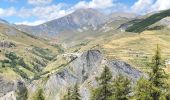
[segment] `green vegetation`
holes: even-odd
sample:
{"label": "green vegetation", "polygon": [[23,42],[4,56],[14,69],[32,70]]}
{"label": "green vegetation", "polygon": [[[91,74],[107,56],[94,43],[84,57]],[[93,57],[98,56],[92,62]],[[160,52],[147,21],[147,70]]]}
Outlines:
{"label": "green vegetation", "polygon": [[45,100],[44,93],[43,94],[43,89],[38,89],[38,90],[34,98],[34,100]]}
{"label": "green vegetation", "polygon": [[19,88],[16,92],[17,96],[16,97],[17,100],[27,100],[28,98],[28,91],[26,87],[25,86],[20,88],[18,87]]}
{"label": "green vegetation", "polygon": [[104,69],[104,70],[100,77],[96,79],[99,83],[99,87],[95,89],[92,91],[92,95],[91,100],[128,100],[129,96],[129,94],[131,91],[131,84],[130,86],[131,81],[127,78],[121,75],[118,75],[113,81],[112,79],[112,75],[108,67],[106,65]]}
{"label": "green vegetation", "polygon": [[77,83],[76,83],[73,89],[72,96],[72,100],[81,100],[81,97],[79,93],[79,88]]}
{"label": "green vegetation", "polygon": [[59,54],[64,53],[64,48],[60,45],[56,45],[58,44],[55,45],[51,45],[58,49],[58,52],[61,53]]}
{"label": "green vegetation", "polygon": [[113,84],[113,95],[111,97],[112,100],[129,100],[129,93],[131,93],[131,81],[127,78],[123,76],[121,74],[119,75],[114,79]]}
{"label": "green vegetation", "polygon": [[33,47],[32,52],[33,53],[38,56],[39,56],[48,60],[52,60],[55,56],[56,55],[53,55],[49,49],[45,49],[37,47]]}
{"label": "green vegetation", "polygon": [[46,74],[51,73],[48,71],[44,72],[37,73],[35,74],[32,80],[37,80],[41,78],[41,76],[45,75]]}
{"label": "green vegetation", "polygon": [[68,88],[67,93],[63,96],[62,100],[71,100],[72,96],[71,98],[71,88]]}
{"label": "green vegetation", "polygon": [[93,91],[92,95],[91,100],[109,100],[109,99],[112,95],[113,94],[112,81],[112,75],[108,67],[106,65],[103,71],[103,72],[99,78],[97,78],[98,84],[99,82],[99,87],[97,89],[93,90]]}
{"label": "green vegetation", "polygon": [[138,79],[137,86],[135,88],[135,98],[138,100],[152,100],[151,96],[150,95],[150,94],[152,90],[151,87],[152,89],[151,84],[147,79],[146,79],[142,77],[139,81]]}
{"label": "green vegetation", "polygon": [[169,100],[166,98],[169,98],[169,94],[166,93],[169,93],[169,88],[167,82],[168,77],[163,68],[164,65],[162,60],[161,57],[160,50],[158,46],[157,45],[157,49],[155,54],[150,65],[151,69],[151,71],[149,73],[149,78],[148,80],[143,78],[140,79],[137,84],[136,91],[136,98],[139,100]]}
{"label": "green vegetation", "polygon": [[[105,67],[103,71],[103,72],[99,78],[97,78],[97,81],[99,85],[96,89],[92,90],[92,93],[91,100],[129,100],[132,98],[134,98],[136,100],[169,100],[170,96],[170,92],[168,84],[168,77],[164,70],[164,61],[162,60],[159,47],[157,45],[157,49],[155,54],[152,59],[152,61],[149,65],[149,76],[147,77],[143,77],[140,79],[138,81],[135,87],[134,91],[132,91],[131,82],[129,79],[121,75],[118,75],[112,82],[112,75],[108,67]],[[134,93],[134,95],[129,95],[132,93]]]}
{"label": "green vegetation", "polygon": [[167,88],[167,84],[165,83],[168,77],[167,78],[167,74],[165,74],[164,68],[163,70],[164,65],[163,60],[162,62],[160,51],[158,45],[157,48],[155,55],[152,60],[151,65],[150,63],[151,69],[149,82],[150,81],[153,88],[154,86],[154,89],[152,93],[151,92],[151,97],[155,100],[156,100],[160,99],[161,95],[163,95]]}
{"label": "green vegetation", "polygon": [[79,88],[77,82],[73,88],[68,88],[67,93],[64,95],[62,100],[81,100],[81,97],[79,93]]}
{"label": "green vegetation", "polygon": [[30,63],[34,66],[34,68],[37,72],[41,72],[43,69],[43,68],[47,66],[48,62],[48,60],[44,59],[31,58],[33,59],[33,62]]}
{"label": "green vegetation", "polygon": [[139,32],[139,33],[144,31],[144,30],[148,28],[148,26],[149,26],[157,22],[166,17],[170,16],[170,10],[167,10],[154,14],[147,18],[139,22],[134,24],[126,29],[127,32]]}
{"label": "green vegetation", "polygon": [[29,79],[27,74],[18,68],[17,66],[21,66],[31,71],[35,71],[33,70],[24,62],[23,58],[19,57],[13,52],[6,52],[5,55],[8,59],[6,59],[2,61],[1,60],[2,66],[3,67],[9,67],[13,69],[13,71],[14,71],[19,74],[22,78]]}

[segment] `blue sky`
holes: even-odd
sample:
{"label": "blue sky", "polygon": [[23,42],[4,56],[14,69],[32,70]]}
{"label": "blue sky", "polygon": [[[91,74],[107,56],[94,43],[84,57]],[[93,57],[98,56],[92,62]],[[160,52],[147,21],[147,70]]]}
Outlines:
{"label": "blue sky", "polygon": [[131,13],[144,14],[150,12],[167,9],[170,8],[170,0],[1,0],[0,3],[0,18],[4,19],[10,22],[11,23],[20,24],[33,25],[37,25],[47,21],[59,18],[71,13],[78,9],[83,8],[91,8],[99,10],[107,13],[116,12],[127,12]]}

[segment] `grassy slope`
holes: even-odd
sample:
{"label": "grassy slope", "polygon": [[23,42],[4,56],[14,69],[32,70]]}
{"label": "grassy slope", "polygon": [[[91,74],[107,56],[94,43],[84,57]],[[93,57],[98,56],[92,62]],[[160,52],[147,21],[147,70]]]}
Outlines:
{"label": "grassy slope", "polygon": [[[16,47],[12,48],[0,48],[1,52],[0,53],[0,60],[8,59],[5,57],[5,53],[8,52],[15,52],[17,56],[22,57],[23,57],[26,64],[28,64],[31,69],[34,69],[34,66],[30,64],[32,63],[30,62],[35,62],[33,58],[36,58],[41,61],[43,59],[45,59],[41,56],[39,56],[35,54],[32,52],[32,48],[36,47],[46,50],[44,49],[49,49],[49,53],[53,54],[54,55],[58,54],[58,49],[48,44],[48,41],[42,40],[44,39],[39,39],[35,37],[29,35],[9,26],[3,25],[1,23],[0,28],[0,40],[10,41],[16,45]],[[19,77],[19,75],[10,68],[8,67],[4,68],[1,68],[0,76],[1,75],[5,75],[6,77],[15,79]],[[30,70],[26,69],[21,66],[16,66],[30,77],[33,77],[35,73]],[[10,30],[11,29],[13,30],[15,34],[8,34],[7,35],[6,30]],[[10,74],[13,73],[12,75]],[[11,77],[12,76],[14,77]]]}
{"label": "grassy slope", "polygon": [[145,71],[147,70],[147,66],[146,65],[147,63],[151,58],[154,54],[154,50],[155,50],[157,44],[159,44],[162,50],[162,53],[163,59],[170,59],[170,35],[169,30],[160,30],[158,31],[144,31],[144,32],[140,34],[134,33],[122,33],[114,31],[112,33],[108,33],[95,39],[95,40],[88,42],[89,43],[85,45],[87,46],[82,46],[70,48],[67,52],[72,52],[76,50],[77,48],[79,51],[79,52],[87,50],[93,48],[100,49],[107,58],[112,59],[116,59],[120,60],[125,61],[138,68]]}
{"label": "grassy slope", "polygon": [[[118,31],[111,31],[104,33],[95,33],[91,37],[91,33],[83,35],[83,36],[80,35],[76,36],[70,40],[69,41],[75,42],[76,45],[73,46],[66,49],[65,53],[82,52],[94,48],[99,49],[103,52],[104,56],[110,59],[116,59],[128,62],[129,63],[137,68],[141,69],[139,70],[147,71],[147,67],[146,64],[153,54],[157,43],[158,44],[159,44],[162,50],[162,54],[164,59],[170,59],[170,35],[169,30],[160,30],[156,31],[144,31],[144,32],[140,34],[134,33],[130,33],[126,32],[122,33]],[[35,54],[29,51],[30,50],[34,47],[42,48],[44,49],[48,48],[51,52],[53,55],[58,54],[58,49],[54,47],[49,45],[46,40],[38,39],[34,38],[22,33],[23,32],[18,32],[18,34],[14,36],[8,36],[4,35],[0,30],[0,39],[5,38],[5,39],[13,42],[16,44],[16,48],[8,49],[5,50],[8,51],[14,51],[18,56],[23,57],[25,62],[30,64],[30,62],[34,61],[34,57],[40,60],[45,59],[40,56],[38,56]],[[62,54],[57,57],[51,61],[48,61],[47,67],[43,68],[43,72],[52,71],[57,71],[59,67],[61,67],[68,63],[69,61],[68,59],[62,56]],[[11,74],[8,73],[11,71],[11,73],[16,74],[12,76],[18,77],[16,73],[11,70],[8,68],[6,72],[4,68],[2,74],[6,73],[10,78]],[[32,77],[36,74],[24,68],[21,68],[24,72],[28,74],[30,76],[28,77]],[[5,51],[1,52],[0,53],[0,59],[5,59],[4,52]],[[167,69],[169,72],[169,67]],[[112,24],[109,25],[112,26]]]}
{"label": "grassy slope", "polygon": [[139,22],[134,24],[126,29],[127,32],[141,32],[145,30],[146,28],[147,30],[147,27],[157,22],[166,17],[170,16],[170,10],[164,10],[166,11],[162,11],[158,13],[152,15],[146,18]]}

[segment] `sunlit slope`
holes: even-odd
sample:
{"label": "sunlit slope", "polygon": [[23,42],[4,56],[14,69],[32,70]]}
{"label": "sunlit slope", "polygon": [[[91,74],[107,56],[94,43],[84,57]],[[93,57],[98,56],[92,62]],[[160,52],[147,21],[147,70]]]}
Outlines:
{"label": "sunlit slope", "polygon": [[84,51],[90,49],[100,49],[104,54],[107,58],[114,59],[118,59],[124,61],[126,61],[130,63],[136,67],[144,67],[148,60],[153,54],[157,44],[159,44],[162,50],[162,54],[164,59],[170,59],[170,33],[167,31],[169,30],[162,30],[158,31],[144,31],[144,32],[140,34],[134,33],[125,33],[117,32],[113,31],[113,33],[108,33],[95,39],[95,40],[88,42],[87,44],[75,46],[69,49],[70,51],[68,52],[75,52],[75,51],[79,52]]}
{"label": "sunlit slope", "polygon": [[[1,75],[5,75],[7,77],[12,78],[11,76],[13,76],[13,78],[19,78],[19,77],[26,78],[26,77],[30,79],[34,77],[36,74],[41,73],[41,72],[54,57],[58,54],[59,48],[57,48],[53,46],[49,43],[49,41],[42,39],[36,37],[23,32],[18,30],[11,26],[10,25],[0,24],[0,59]],[[10,67],[16,64],[16,67]],[[13,74],[11,75],[11,73],[15,73]]]}

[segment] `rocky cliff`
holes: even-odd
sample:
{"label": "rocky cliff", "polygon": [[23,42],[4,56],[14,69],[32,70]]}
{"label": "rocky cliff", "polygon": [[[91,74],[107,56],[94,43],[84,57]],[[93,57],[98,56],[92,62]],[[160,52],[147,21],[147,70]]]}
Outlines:
{"label": "rocky cliff", "polygon": [[20,100],[24,100],[23,94],[25,94],[27,92],[25,83],[24,82],[19,80],[15,80],[11,81],[10,79],[10,81],[6,79],[4,79],[1,75],[0,77],[0,100],[16,100],[16,98],[20,98]]}
{"label": "rocky cliff", "polygon": [[[74,60],[65,67],[58,71],[52,74],[46,81],[43,86],[45,92],[46,98],[48,98],[50,100],[60,100],[60,97],[64,94],[66,90],[69,86],[73,86],[75,83],[79,83],[80,85],[80,91],[81,95],[83,98],[83,100],[89,100],[90,93],[90,89],[97,86],[97,81],[96,83],[95,78],[99,76],[101,73],[104,67],[104,66],[108,66],[112,72],[113,77],[114,77],[119,74],[125,75],[126,76],[131,79],[133,83],[132,84],[136,82],[143,74],[139,71],[135,69],[128,64],[124,62],[120,61],[112,61],[105,59],[102,55],[100,51],[96,50],[90,50],[86,52],[85,52],[81,55],[76,57],[76,59]],[[30,88],[34,88],[33,90],[37,90],[35,88],[39,88],[37,86],[40,82],[41,84],[44,82],[36,81],[31,84]]]}

